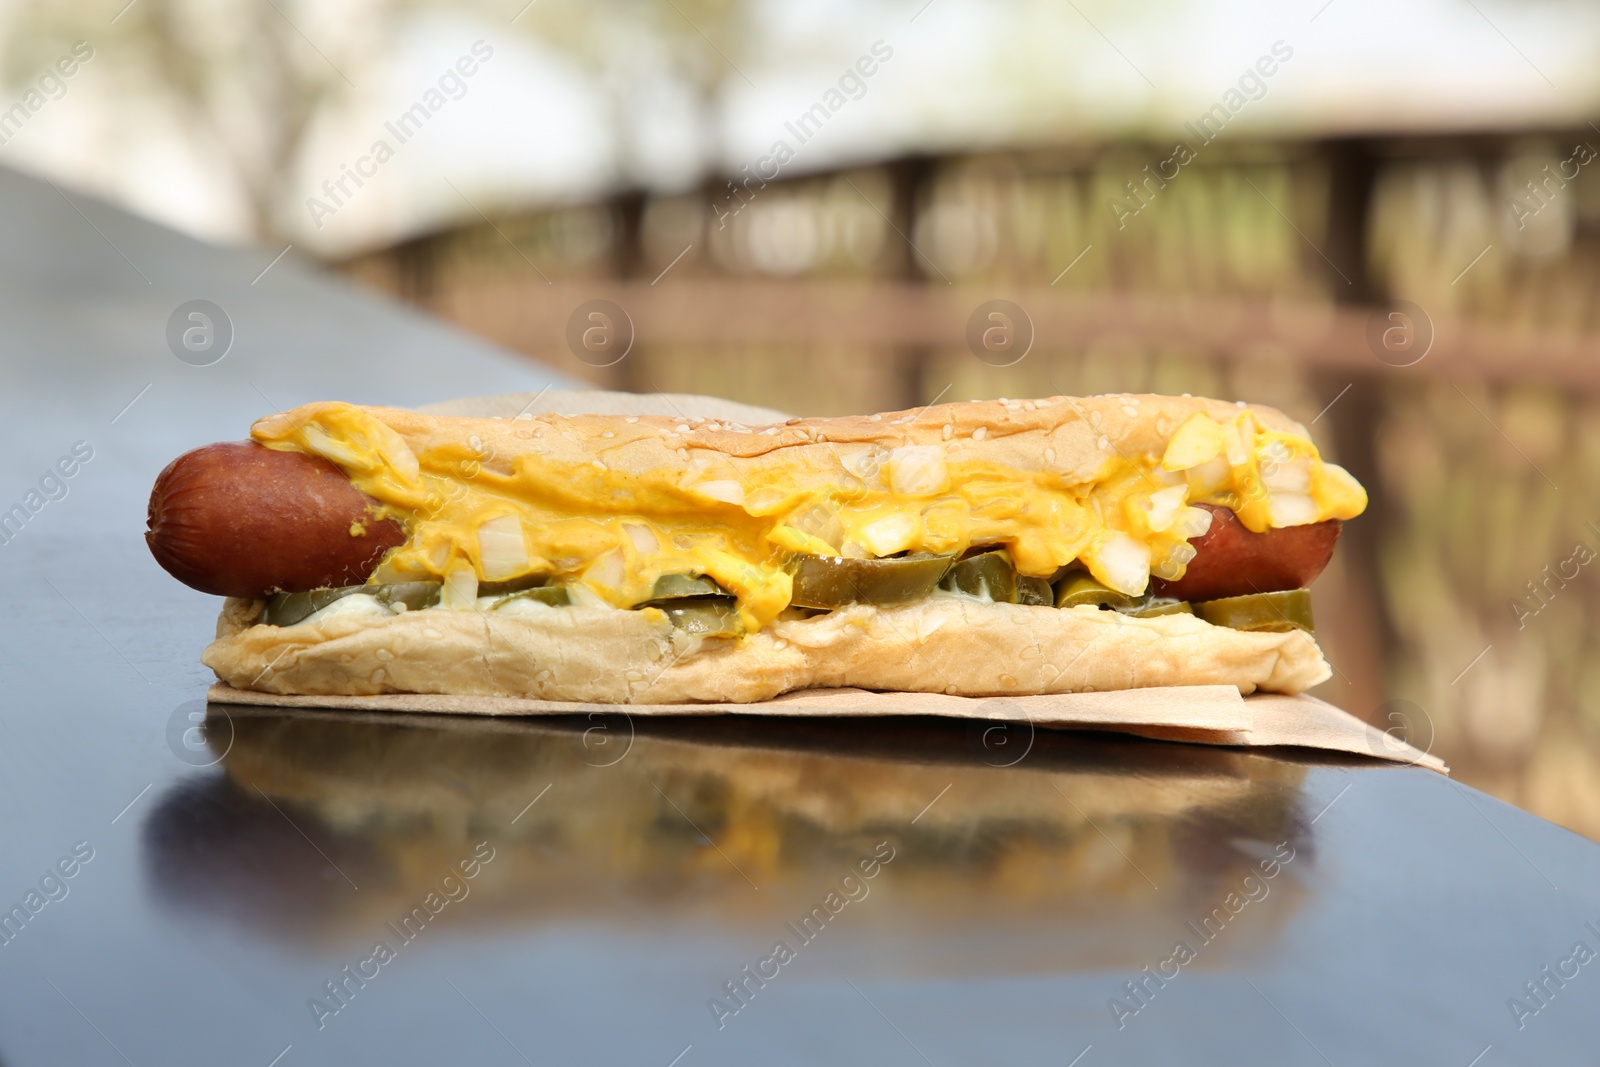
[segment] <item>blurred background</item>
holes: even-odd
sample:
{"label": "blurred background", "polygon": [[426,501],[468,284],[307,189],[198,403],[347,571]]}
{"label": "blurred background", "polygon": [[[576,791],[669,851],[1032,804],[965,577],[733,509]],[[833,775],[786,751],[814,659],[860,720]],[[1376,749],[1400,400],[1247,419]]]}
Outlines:
{"label": "blurred background", "polygon": [[[192,234],[316,262],[570,375],[612,389],[706,392],[804,414],[866,413],[958,399],[1131,391],[1188,392],[1274,404],[1297,418],[1372,490],[1372,504],[1317,587],[1318,627],[1336,674],[1318,694],[1447,758],[1460,780],[1600,839],[1600,582],[1589,565],[1600,552],[1600,177],[1600,8],[1575,2],[1111,0],[612,0],[110,0],[51,5],[0,0],[0,164],[109,201]],[[441,366],[440,398],[461,393]]]}

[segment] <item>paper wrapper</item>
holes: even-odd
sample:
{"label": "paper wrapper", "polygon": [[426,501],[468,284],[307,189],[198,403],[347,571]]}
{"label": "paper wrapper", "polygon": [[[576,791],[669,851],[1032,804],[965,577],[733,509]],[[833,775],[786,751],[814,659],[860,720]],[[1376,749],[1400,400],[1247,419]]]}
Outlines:
{"label": "paper wrapper", "polygon": [[397,694],[362,696],[290,696],[236,689],[220,684],[211,686],[207,699],[215,703],[382,712],[413,712],[502,716],[572,715],[598,713],[645,717],[731,714],[765,716],[938,716],[1021,723],[1047,728],[1107,730],[1162,740],[1227,746],[1312,748],[1383,759],[1449,773],[1445,762],[1367,724],[1335,706],[1306,695],[1255,694],[1246,699],[1233,686],[1195,686],[990,698],[849,689],[801,690],[759,703],[716,703],[612,705],[492,696]]}
{"label": "paper wrapper", "polygon": [[[846,716],[939,716],[1033,724],[1039,727],[1117,731],[1155,739],[1227,746],[1312,748],[1405,763],[1448,774],[1444,761],[1383,732],[1336,707],[1313,697],[1262,693],[1245,698],[1233,686],[1191,686],[990,698],[849,689],[801,690],[759,703],[612,705],[493,696],[398,694],[358,696],[291,696],[237,689],[221,684],[211,686],[207,698],[214,703],[365,711],[525,716],[603,713],[645,716],[721,715]],[[720,399],[687,395],[548,391],[450,401],[420,409],[438,415],[515,417],[519,413],[696,415],[758,425],[785,420],[788,414]]]}

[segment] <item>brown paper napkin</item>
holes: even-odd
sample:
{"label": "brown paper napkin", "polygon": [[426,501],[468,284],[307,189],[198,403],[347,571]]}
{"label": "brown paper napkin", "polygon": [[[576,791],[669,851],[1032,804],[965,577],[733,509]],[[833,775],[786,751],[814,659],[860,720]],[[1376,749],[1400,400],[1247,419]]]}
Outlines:
{"label": "brown paper napkin", "polygon": [[[1365,723],[1345,711],[1312,697],[1257,694],[1245,699],[1233,686],[1190,686],[1118,691],[981,698],[919,693],[889,693],[852,689],[803,690],[756,704],[721,703],[638,705],[606,705],[509,697],[396,694],[369,696],[288,696],[212,685],[207,698],[216,703],[374,711],[526,716],[601,713],[647,716],[728,714],[824,716],[930,715],[1033,724],[1046,727],[1110,730],[1158,739],[1206,744],[1257,747],[1288,746],[1341,752],[1421,766],[1447,774],[1445,762]],[[439,415],[514,417],[521,413],[694,415],[758,424],[782,421],[786,414],[716,398],[665,394],[634,394],[593,391],[547,391],[451,401],[421,409]]]}
{"label": "brown paper napkin", "polygon": [[1371,726],[1336,707],[1312,697],[1260,693],[1245,699],[1233,686],[1184,686],[1119,691],[992,697],[838,689],[801,690],[759,703],[703,703],[612,705],[499,696],[412,694],[302,696],[239,690],[218,683],[207,692],[211,703],[382,712],[411,712],[505,716],[571,715],[596,713],[646,717],[700,715],[862,716],[925,715],[1032,724],[1039,727],[1108,730],[1163,740],[1227,746],[1312,748],[1372,757],[1449,773],[1443,761]]}

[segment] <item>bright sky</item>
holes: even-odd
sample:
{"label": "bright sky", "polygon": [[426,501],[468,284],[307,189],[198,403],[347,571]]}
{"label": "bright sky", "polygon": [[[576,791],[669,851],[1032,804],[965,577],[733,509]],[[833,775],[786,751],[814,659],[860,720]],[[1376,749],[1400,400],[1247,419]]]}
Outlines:
{"label": "bright sky", "polygon": [[[757,164],[781,138],[795,150],[787,175],[916,149],[1099,140],[1128,134],[1164,141],[1233,89],[1260,58],[1279,53],[1230,128],[1234,133],[1533,128],[1584,124],[1600,103],[1600,7],[1557,2],[1512,4],[1501,0],[1296,0],[1170,0],[1140,4],[1102,0],[933,0],[919,10],[918,0],[764,0],[759,7],[759,41],[728,74],[720,104],[722,155],[728,168]],[[283,231],[309,249],[337,255],[505,207],[590,197],[619,181],[614,127],[604,87],[579,64],[508,21],[520,3],[507,3],[507,14],[426,12],[413,18],[338,108],[320,117],[281,215]],[[249,216],[226,175],[157,104],[109,78],[117,38],[107,37],[61,99],[50,101],[0,152],[0,162],[92,191],[195,234],[226,241],[249,239]],[[634,90],[635,170],[644,183],[665,189],[688,185],[703,169],[706,138],[686,91],[660,78],[644,77]],[[404,145],[385,129],[481,39],[494,50],[464,86]],[[877,45],[876,69],[805,144],[787,128]],[[332,206],[320,187],[347,165],[372,171],[354,196],[314,220],[313,196]],[[12,69],[1,110],[19,97],[29,73]],[[360,162],[380,137],[396,150],[383,164]],[[303,15],[301,29],[314,41],[320,28]]]}

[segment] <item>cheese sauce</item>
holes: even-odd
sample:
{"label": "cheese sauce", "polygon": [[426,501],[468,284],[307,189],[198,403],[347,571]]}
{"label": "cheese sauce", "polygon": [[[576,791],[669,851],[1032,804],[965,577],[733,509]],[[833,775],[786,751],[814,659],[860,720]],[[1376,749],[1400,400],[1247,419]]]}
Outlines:
{"label": "cheese sauce", "polygon": [[1078,561],[1106,586],[1131,595],[1144,593],[1151,574],[1177,579],[1195,552],[1187,540],[1204,532],[1211,516],[1195,504],[1229,506],[1251,531],[1353,517],[1366,508],[1366,492],[1343,469],[1325,462],[1306,438],[1263,429],[1248,409],[1226,422],[1195,413],[1177,429],[1160,459],[1110,454],[1091,482],[1071,484],[1050,471],[1021,471],[980,459],[951,460],[939,444],[849,451],[825,469],[799,449],[779,449],[752,461],[720,463],[709,479],[691,463],[634,473],[610,469],[600,458],[566,462],[533,447],[488,467],[467,443],[413,451],[407,440],[361,406],[319,403],[258,423],[252,435],[267,447],[308,452],[331,460],[407,530],[410,539],[383,559],[373,581],[445,580],[444,606],[474,607],[478,584],[535,575],[584,586],[612,607],[629,608],[649,598],[657,578],[669,574],[708,575],[737,597],[742,624],[752,632],[774,620],[790,601],[791,581],[784,562],[794,553],[875,558],[910,552],[958,554],[975,545],[1004,545],[1023,575],[1048,577]]}

